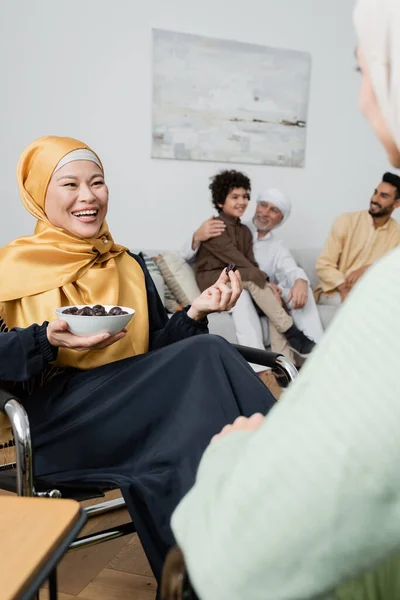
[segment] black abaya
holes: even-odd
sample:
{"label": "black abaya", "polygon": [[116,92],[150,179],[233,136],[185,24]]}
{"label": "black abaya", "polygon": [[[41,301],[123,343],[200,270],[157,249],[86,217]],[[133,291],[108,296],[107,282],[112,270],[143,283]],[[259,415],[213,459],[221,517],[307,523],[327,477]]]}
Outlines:
{"label": "black abaya", "polygon": [[[203,335],[207,330],[207,323],[192,321],[183,310],[168,320],[151,279],[142,262],[135,257],[145,271],[149,310],[151,352],[87,371],[66,369],[24,400],[30,421],[33,441],[35,476],[53,483],[79,482],[84,483],[109,483],[120,487],[154,573],[159,581],[164,557],[174,541],[170,526],[171,513],[193,484],[200,459],[212,436],[240,415],[249,416],[255,412],[266,414],[275,402],[273,396],[233,347],[219,336]],[[19,355],[19,366],[13,361],[8,370],[15,380],[23,380],[41,372],[54,356],[54,349],[46,346],[45,325],[32,327],[22,331],[0,334],[0,355],[3,362],[1,377],[7,369],[7,356]],[[18,347],[25,348],[18,355]]]}

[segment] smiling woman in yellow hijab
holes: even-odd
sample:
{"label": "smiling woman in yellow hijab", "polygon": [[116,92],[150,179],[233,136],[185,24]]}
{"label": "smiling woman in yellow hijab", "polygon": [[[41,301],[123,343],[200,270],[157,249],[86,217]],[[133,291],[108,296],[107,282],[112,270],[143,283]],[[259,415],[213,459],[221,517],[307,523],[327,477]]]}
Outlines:
{"label": "smiling woman in yellow hijab", "polygon": [[[225,274],[189,306],[168,318],[153,282],[142,260],[114,242],[105,221],[108,208],[108,191],[100,158],[84,143],[69,138],[47,137],[35,141],[23,152],[18,167],[18,183],[24,205],[37,220],[34,235],[15,240],[0,250],[0,328],[11,330],[0,334],[0,379],[20,395],[29,416],[33,439],[36,474],[53,486],[65,482],[100,482],[120,487],[154,573],[159,578],[165,554],[174,541],[169,524],[172,511],[182,496],[193,484],[200,456],[214,434],[229,420],[256,412],[267,413],[275,401],[267,389],[234,349],[219,337],[207,335],[207,314],[232,308],[241,292],[240,276],[235,271]],[[52,319],[54,309],[61,305],[82,304],[117,304],[137,309],[125,333],[80,338],[69,333],[64,322]]]}
{"label": "smiling woman in yellow hijab", "polygon": [[[143,272],[139,264],[128,255],[126,248],[114,243],[103,215],[107,210],[108,192],[103,179],[104,171],[100,160],[88,146],[74,139],[58,137],[45,137],[37,140],[27,147],[20,159],[17,171],[18,184],[24,206],[38,221],[33,236],[19,238],[0,250],[0,270],[2,277],[0,315],[9,330],[14,326],[25,327],[35,322],[51,321],[54,317],[54,309],[63,306],[85,304],[101,304],[130,306],[137,311],[128,326],[127,335],[115,345],[109,347],[100,353],[86,352],[77,353],[72,350],[60,349],[56,364],[87,369],[146,352],[148,348],[148,336],[149,328],[146,292]],[[85,217],[81,218],[82,234],[93,232],[93,237],[83,238],[52,224],[46,214],[46,205],[53,197],[55,202],[60,203],[60,188],[56,180],[48,199],[49,185],[54,178],[60,178],[63,186],[71,185],[72,179],[65,176],[70,162],[86,161],[93,165],[92,172],[99,177],[94,193],[89,190],[83,198],[74,199],[65,208],[65,212],[70,214],[72,219],[80,219],[71,214],[84,209],[90,200],[93,210],[99,209],[99,187],[106,198],[103,210],[99,210],[94,223],[85,222]]]}

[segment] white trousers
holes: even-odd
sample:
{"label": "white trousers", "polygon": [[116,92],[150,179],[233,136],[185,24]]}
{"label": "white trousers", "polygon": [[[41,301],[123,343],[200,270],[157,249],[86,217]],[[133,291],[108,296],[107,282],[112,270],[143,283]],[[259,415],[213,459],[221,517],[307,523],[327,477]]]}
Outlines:
{"label": "white trousers", "polygon": [[322,293],[320,296],[319,300],[319,304],[337,307],[341,306],[342,302],[341,300],[340,293],[338,292],[334,292],[329,294]]}
{"label": "white trousers", "polygon": [[[254,305],[249,291],[243,290],[235,306],[232,310],[232,316],[234,323],[238,344],[262,350],[265,350],[262,328],[260,318]],[[256,372],[261,372],[267,368],[264,366],[250,364]]]}
{"label": "white trousers", "polygon": [[[250,294],[244,289],[236,305],[232,310],[232,315],[235,327],[236,335],[239,344],[263,350],[265,349],[263,332],[260,318],[254,305]],[[309,289],[308,301],[303,309],[296,309],[292,311],[292,317],[295,324],[300,329],[309,337],[318,343],[323,335],[323,330],[315,300],[311,289]],[[265,370],[265,366],[251,364],[252,368],[257,372]],[[285,289],[282,297],[288,296]]]}

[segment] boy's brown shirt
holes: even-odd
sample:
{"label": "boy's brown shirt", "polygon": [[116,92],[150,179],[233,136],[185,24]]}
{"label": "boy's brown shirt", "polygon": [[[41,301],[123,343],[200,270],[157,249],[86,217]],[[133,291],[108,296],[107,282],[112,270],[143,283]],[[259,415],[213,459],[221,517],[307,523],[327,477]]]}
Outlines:
{"label": "boy's brown shirt", "polygon": [[201,243],[196,258],[196,262],[195,269],[197,282],[201,291],[209,287],[214,284],[220,275],[222,269],[230,263],[234,263],[239,270],[243,281],[252,281],[261,288],[265,286],[267,279],[266,274],[259,269],[253,253],[253,241],[252,234],[248,227],[242,224],[239,218],[233,217],[222,212],[216,217],[225,223],[226,227],[225,231],[220,235]]}

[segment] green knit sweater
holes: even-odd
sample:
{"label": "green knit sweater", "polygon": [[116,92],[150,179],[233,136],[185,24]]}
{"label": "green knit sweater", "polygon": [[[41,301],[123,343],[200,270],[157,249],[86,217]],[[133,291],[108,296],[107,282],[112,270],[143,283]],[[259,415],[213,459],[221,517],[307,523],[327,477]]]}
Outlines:
{"label": "green knit sweater", "polygon": [[[192,582],[202,600],[296,600],[320,598],[337,598],[341,600],[396,600],[400,595],[397,562],[386,562],[400,550],[400,249],[396,249],[368,271],[341,309],[333,324],[303,369],[300,376],[270,413],[259,431],[233,433],[212,444],[203,456],[195,485],[179,505],[172,518],[172,526],[178,543],[184,552]],[[368,571],[360,580],[350,581]],[[380,564],[380,570],[370,571]]]}

